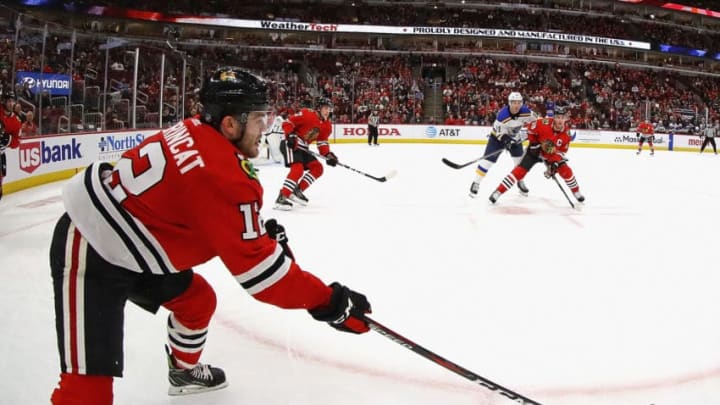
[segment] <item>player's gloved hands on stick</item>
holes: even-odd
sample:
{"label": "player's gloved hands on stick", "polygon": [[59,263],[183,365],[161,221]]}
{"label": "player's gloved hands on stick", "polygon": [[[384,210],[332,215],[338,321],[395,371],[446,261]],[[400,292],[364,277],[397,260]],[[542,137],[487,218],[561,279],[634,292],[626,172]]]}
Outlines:
{"label": "player's gloved hands on stick", "polygon": [[286,141],[288,148],[292,149],[293,150],[297,150],[298,146],[298,142],[297,135],[293,133],[289,134],[286,140]]}
{"label": "player's gloved hands on stick", "polygon": [[546,169],[544,173],[544,176],[549,179],[555,175],[557,171],[557,166],[553,163],[549,162],[545,162],[546,166]]}
{"label": "player's gloved hands on stick", "polygon": [[328,306],[314,309],[308,311],[314,319],[328,323],[332,327],[340,331],[358,334],[361,334],[369,331],[369,327],[363,319],[363,314],[371,313],[371,308],[369,303],[364,295],[349,289],[350,288],[335,282],[329,285],[333,290]]}
{"label": "player's gloved hands on stick", "polygon": [[510,149],[514,143],[514,139],[509,135],[505,134],[500,137],[499,140],[502,144],[505,149]]}
{"label": "player's gloved hands on stick", "polygon": [[275,240],[280,243],[287,243],[288,239],[283,225],[277,223],[276,219],[269,219],[265,221],[265,227],[269,237]]}
{"label": "player's gloved hands on stick", "polygon": [[283,225],[277,223],[276,219],[269,219],[265,221],[265,228],[270,238],[276,240],[281,246],[285,254],[289,257],[294,260],[294,256],[288,244],[289,239],[286,234],[285,229]]}
{"label": "player's gloved hands on stick", "polygon": [[557,172],[560,166],[562,166],[568,160],[564,158],[560,159],[562,160],[550,162],[548,161],[545,162],[546,166],[546,170],[544,174],[545,177],[549,179],[550,178],[554,176]]}
{"label": "player's gloved hands on stick", "polygon": [[339,161],[337,157],[333,152],[329,152],[329,153],[325,155],[326,159],[326,162],[328,165],[333,167],[337,165],[338,161]]}

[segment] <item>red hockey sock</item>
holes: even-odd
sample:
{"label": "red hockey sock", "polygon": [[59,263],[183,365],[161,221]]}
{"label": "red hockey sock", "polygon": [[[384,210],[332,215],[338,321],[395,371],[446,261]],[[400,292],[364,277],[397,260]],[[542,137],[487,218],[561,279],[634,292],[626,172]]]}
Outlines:
{"label": "red hockey sock", "polygon": [[303,175],[304,171],[303,164],[301,163],[294,163],[290,166],[290,170],[284,182],[283,186],[281,190],[281,194],[286,197],[289,197],[294,190],[294,188],[298,183]]}
{"label": "red hockey sock", "polygon": [[52,405],[112,405],[113,401],[113,394],[112,389],[113,377],[109,376],[95,376],[61,373],[59,385],[53,392],[51,399]]}
{"label": "red hockey sock", "polygon": [[198,363],[206,339],[207,329],[216,307],[216,296],[212,288],[202,276],[195,274],[189,288],[179,296],[162,305],[173,313],[169,320],[168,329],[170,345],[173,355],[178,362],[178,366],[185,368],[191,367]]}

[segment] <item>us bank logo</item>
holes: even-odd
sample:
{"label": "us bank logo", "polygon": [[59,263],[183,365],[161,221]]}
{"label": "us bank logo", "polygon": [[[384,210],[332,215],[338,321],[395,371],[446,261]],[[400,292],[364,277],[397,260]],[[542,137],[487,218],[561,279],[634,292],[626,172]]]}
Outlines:
{"label": "us bank logo", "polygon": [[430,126],[426,128],[425,133],[426,137],[431,138],[433,138],[437,136],[438,132],[437,128],[433,126]]}
{"label": "us bank logo", "polygon": [[74,137],[68,143],[53,145],[48,145],[45,141],[37,142],[30,142],[22,143],[19,148],[19,163],[20,169],[28,173],[32,173],[42,165],[71,160],[81,159],[83,157],[80,150],[81,144]]}

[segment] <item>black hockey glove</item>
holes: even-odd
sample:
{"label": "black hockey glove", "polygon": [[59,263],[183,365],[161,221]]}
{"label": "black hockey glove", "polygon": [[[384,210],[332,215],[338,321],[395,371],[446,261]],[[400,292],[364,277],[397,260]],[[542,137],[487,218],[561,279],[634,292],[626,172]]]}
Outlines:
{"label": "black hockey glove", "polygon": [[2,130],[0,129],[0,153],[4,151],[9,145],[10,141],[10,136],[6,133],[1,132]]}
{"label": "black hockey glove", "polygon": [[269,237],[275,240],[280,243],[287,243],[288,239],[283,225],[277,223],[276,219],[269,219],[265,221],[265,227]]}
{"label": "black hockey glove", "polygon": [[292,133],[287,136],[286,142],[289,149],[296,150],[298,149],[298,139],[296,134]]}
{"label": "black hockey glove", "polygon": [[265,228],[270,238],[277,241],[281,246],[285,254],[294,260],[294,256],[291,251],[288,244],[288,238],[286,234],[285,229],[283,225],[277,223],[276,219],[269,219],[265,221]]}
{"label": "black hockey glove", "polygon": [[328,306],[314,309],[308,311],[313,318],[319,321],[327,322],[330,326],[340,331],[358,334],[361,334],[369,331],[369,327],[363,319],[363,315],[371,312],[371,308],[369,303],[364,295],[354,291],[336,282],[329,285],[333,290]]}
{"label": "black hockey glove", "polygon": [[505,134],[506,135],[502,135],[499,139],[500,143],[502,144],[504,148],[509,150],[513,145],[515,143],[513,137],[509,135]]}
{"label": "black hockey glove", "polygon": [[328,154],[324,155],[326,159],[326,163],[330,166],[334,167],[338,164],[338,160],[339,161],[337,157],[333,152],[329,152]]}
{"label": "black hockey glove", "polygon": [[561,166],[566,163],[567,159],[562,159],[562,160],[555,162],[545,162],[546,167],[546,171],[544,172],[544,176],[549,179],[553,177],[557,172],[560,166]]}

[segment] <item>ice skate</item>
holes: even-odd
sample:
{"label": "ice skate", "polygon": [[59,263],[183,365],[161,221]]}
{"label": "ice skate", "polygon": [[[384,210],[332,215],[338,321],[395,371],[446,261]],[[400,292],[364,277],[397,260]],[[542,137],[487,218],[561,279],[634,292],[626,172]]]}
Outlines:
{"label": "ice skate", "polygon": [[280,193],[277,198],[275,202],[274,209],[279,210],[289,211],[293,209],[293,205],[289,199],[287,198],[281,193]]}
{"label": "ice skate", "polygon": [[529,192],[529,190],[525,184],[523,180],[519,180],[517,183],[518,188],[521,195],[524,196],[528,196]]}
{"label": "ice skate", "polygon": [[309,199],[307,198],[299,187],[296,187],[293,192],[289,197],[292,202],[297,203],[303,206],[307,206],[309,202]]}
{"label": "ice skate", "polygon": [[492,204],[495,204],[501,195],[502,194],[501,192],[496,190],[490,195],[489,200]]}
{"label": "ice skate", "polygon": [[473,181],[470,188],[469,196],[472,198],[476,198],[478,194],[479,188],[479,182],[475,181]]}
{"label": "ice skate", "polygon": [[168,358],[169,372],[168,377],[170,385],[168,391],[168,395],[184,395],[221,389],[228,386],[223,369],[200,363],[190,369],[184,369],[178,368],[175,359],[167,345],[165,347]]}
{"label": "ice skate", "polygon": [[654,156],[654,151],[651,151],[650,154],[650,156]]}
{"label": "ice skate", "polygon": [[578,203],[583,204],[585,200],[585,197],[579,192],[581,191],[577,191],[573,192],[573,194],[576,199]]}

